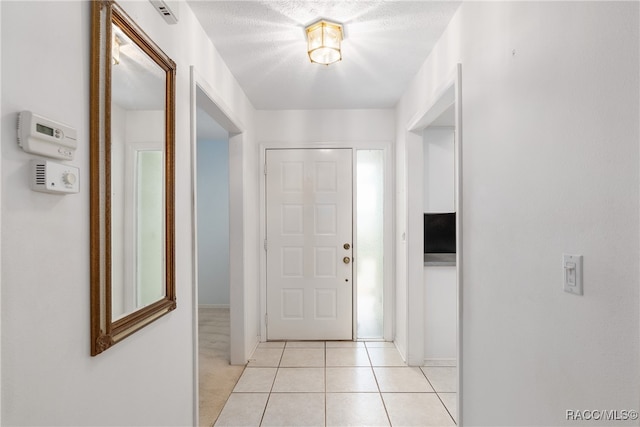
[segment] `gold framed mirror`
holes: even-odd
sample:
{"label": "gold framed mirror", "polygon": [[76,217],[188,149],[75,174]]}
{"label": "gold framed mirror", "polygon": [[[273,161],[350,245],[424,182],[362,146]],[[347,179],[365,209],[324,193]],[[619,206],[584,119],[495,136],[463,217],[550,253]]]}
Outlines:
{"label": "gold framed mirror", "polygon": [[90,164],[91,184],[90,195],[91,231],[91,356],[99,354],[133,333],[176,308],[174,260],[174,155],[175,133],[175,83],[176,65],[114,1],[92,1],[91,105],[90,118]]}

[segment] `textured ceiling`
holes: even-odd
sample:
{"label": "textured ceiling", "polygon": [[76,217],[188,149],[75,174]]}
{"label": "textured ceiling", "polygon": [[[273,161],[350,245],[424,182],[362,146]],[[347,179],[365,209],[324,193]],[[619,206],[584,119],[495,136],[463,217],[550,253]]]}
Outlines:
{"label": "textured ceiling", "polygon": [[[221,1],[188,0],[189,4],[219,52],[256,109],[326,109],[393,108],[439,38],[460,4],[458,1]],[[343,42],[343,61],[327,66],[309,63],[303,27],[321,18],[337,21],[344,25],[346,36]]]}

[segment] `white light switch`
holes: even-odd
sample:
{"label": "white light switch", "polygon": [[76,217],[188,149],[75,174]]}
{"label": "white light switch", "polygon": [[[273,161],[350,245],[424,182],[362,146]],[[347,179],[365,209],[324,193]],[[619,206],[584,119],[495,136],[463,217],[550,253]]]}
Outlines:
{"label": "white light switch", "polygon": [[582,268],[582,255],[573,255],[563,254],[563,273],[564,277],[563,282],[563,288],[565,292],[571,293],[577,295],[583,295]]}

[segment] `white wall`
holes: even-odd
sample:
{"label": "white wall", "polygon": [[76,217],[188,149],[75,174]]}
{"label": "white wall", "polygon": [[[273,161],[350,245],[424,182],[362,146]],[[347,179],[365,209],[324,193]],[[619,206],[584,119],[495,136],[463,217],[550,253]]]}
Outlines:
{"label": "white wall", "polygon": [[[2,42],[2,7],[0,7],[0,95],[2,92]],[[3,383],[2,372],[2,329],[2,317],[0,314],[0,385]],[[2,186],[3,182],[2,175],[2,161],[0,161],[0,225],[2,224],[2,193],[3,195]],[[2,408],[3,410],[2,402],[3,398],[2,387],[0,386],[0,425],[2,422]],[[0,273],[0,308],[2,305],[2,300],[1,296],[2,292],[2,276]],[[0,265],[2,265],[2,245],[0,245]],[[3,111],[2,103],[0,101],[0,116],[1,118],[4,112]],[[2,227],[0,226],[0,242],[2,241],[3,237]],[[0,135],[2,135],[2,121],[0,118]],[[1,157],[1,151],[0,153],[0,159]]]}
{"label": "white wall", "polygon": [[256,112],[256,132],[260,143],[271,142],[279,142],[294,146],[307,143],[338,142],[351,143],[355,141],[394,141],[394,119],[393,110],[372,110],[261,110]]}
{"label": "white wall", "polygon": [[[190,92],[189,65],[194,64],[225,101],[229,109],[248,123],[252,122],[253,109],[186,4],[180,1],[180,23],[170,27],[147,1],[120,2],[131,16],[177,64],[176,120],[176,275],[178,308],[97,357],[90,357],[89,305],[89,124],[90,2],[5,2],[0,2],[2,21],[2,254],[2,425],[190,425],[196,423],[195,408],[193,336],[191,234]],[[28,185],[28,161],[35,156],[24,153],[17,145],[15,132],[16,112],[29,109],[74,126],[78,129],[79,142],[75,160],[70,163],[80,168],[80,194],[62,196],[31,192]]]}
{"label": "white wall", "polygon": [[408,289],[408,262],[407,239],[407,207],[408,203],[407,192],[407,170],[406,166],[407,158],[407,146],[405,136],[406,132],[402,127],[403,122],[397,122],[395,165],[395,261],[395,275],[394,334],[394,343],[405,361],[407,360],[408,342],[408,304],[409,300]]}
{"label": "white wall", "polygon": [[[132,298],[125,302],[125,289],[131,289],[132,283],[125,284],[125,236],[129,237],[125,232],[125,175],[126,171],[125,162],[125,156],[127,141],[127,111],[116,104],[112,104],[111,113],[111,155],[112,169],[111,182],[112,194],[121,196],[112,198],[111,213],[111,227],[114,232],[112,238],[112,248],[111,271],[113,284],[112,289],[112,313],[116,313],[116,318],[130,311],[132,307]],[[128,252],[127,257],[132,255]]]}
{"label": "white wall", "polygon": [[423,131],[424,145],[423,149],[424,161],[423,175],[424,179],[423,212],[438,213],[455,212],[455,183],[454,128],[428,128]]}
{"label": "white wall", "polygon": [[[462,62],[463,198],[462,381],[462,419],[465,425],[580,425],[566,419],[566,409],[638,409],[640,395],[638,266],[639,252],[639,136],[638,125],[639,3],[577,2],[464,2],[397,107],[399,150],[404,150],[410,140],[404,126],[423,105],[428,105],[437,87],[449,76],[457,62]],[[584,297],[562,293],[562,253],[575,253],[584,255]]]}
{"label": "white wall", "polygon": [[229,148],[228,141],[204,141],[198,141],[197,155],[198,209],[198,304],[203,305],[229,305],[229,171]]}
{"label": "white wall", "polygon": [[426,365],[455,365],[457,357],[456,329],[457,323],[457,293],[456,266],[424,266],[424,318],[425,322],[424,331],[424,359]]}

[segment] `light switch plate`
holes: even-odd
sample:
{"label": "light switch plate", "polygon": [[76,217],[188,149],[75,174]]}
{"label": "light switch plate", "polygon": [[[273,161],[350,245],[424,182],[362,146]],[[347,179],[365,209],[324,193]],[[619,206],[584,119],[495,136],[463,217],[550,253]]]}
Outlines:
{"label": "light switch plate", "polygon": [[583,295],[583,280],[582,275],[583,259],[582,255],[575,255],[563,254],[563,289],[565,292],[577,295]]}

